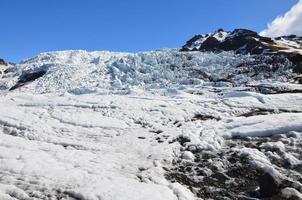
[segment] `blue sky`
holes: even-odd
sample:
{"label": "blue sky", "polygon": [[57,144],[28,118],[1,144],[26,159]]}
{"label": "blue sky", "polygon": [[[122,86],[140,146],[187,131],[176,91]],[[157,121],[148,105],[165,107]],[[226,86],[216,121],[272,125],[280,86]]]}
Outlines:
{"label": "blue sky", "polygon": [[134,52],[169,47],[178,47],[195,34],[211,32],[221,27],[228,31],[239,27],[252,29],[258,31],[265,29],[267,24],[290,9],[299,0],[0,0],[0,57],[9,61],[18,62],[23,59],[31,57],[41,52],[48,51],[71,49],[129,51]]}

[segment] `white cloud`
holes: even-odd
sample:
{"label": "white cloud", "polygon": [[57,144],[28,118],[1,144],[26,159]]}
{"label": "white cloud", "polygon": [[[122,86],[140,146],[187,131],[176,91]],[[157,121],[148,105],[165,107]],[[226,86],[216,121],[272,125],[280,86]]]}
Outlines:
{"label": "white cloud", "polygon": [[282,16],[277,17],[274,21],[269,24],[268,25],[267,29],[263,30],[260,34],[264,36],[276,37],[280,36],[293,34],[302,36],[302,0],[300,0],[297,4],[292,7],[289,11]]}

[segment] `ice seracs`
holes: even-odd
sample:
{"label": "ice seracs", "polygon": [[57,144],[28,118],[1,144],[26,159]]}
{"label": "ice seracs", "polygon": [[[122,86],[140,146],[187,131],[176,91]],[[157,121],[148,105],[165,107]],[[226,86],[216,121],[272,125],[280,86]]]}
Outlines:
{"label": "ice seracs", "polygon": [[176,49],[168,49],[151,52],[133,53],[97,52],[75,51],[51,52],[41,54],[34,58],[25,61],[10,69],[5,76],[5,81],[2,81],[1,88],[13,90],[17,89],[19,90],[38,93],[45,93],[50,92],[63,93],[65,92],[83,94],[98,91],[108,93],[117,92],[128,93],[134,88],[151,91],[167,93],[173,91],[179,91],[214,83],[218,85],[232,84],[236,86],[250,84],[255,80],[259,80],[264,79],[269,82],[276,81],[281,82],[288,81],[294,78],[291,71],[292,64],[286,59],[272,56],[253,57],[255,56],[235,54],[234,52],[222,52],[218,53],[210,52],[180,52]]}

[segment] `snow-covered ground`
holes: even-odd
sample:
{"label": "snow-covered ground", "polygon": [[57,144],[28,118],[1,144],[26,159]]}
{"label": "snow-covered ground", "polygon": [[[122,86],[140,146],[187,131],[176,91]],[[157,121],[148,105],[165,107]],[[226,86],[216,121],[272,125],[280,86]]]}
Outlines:
{"label": "snow-covered ground", "polygon": [[[194,52],[190,53],[180,53],[175,50],[165,50],[135,54],[125,53],[72,51],[44,53],[34,58],[27,60],[11,69],[9,73],[3,76],[1,82],[0,109],[0,199],[69,199],[92,200],[140,200],[144,199],[169,200],[190,200],[197,199],[196,194],[185,185],[166,179],[166,173],[173,165],[173,160],[178,157],[194,163],[195,158],[193,152],[207,150],[216,151],[224,148],[227,140],[240,137],[246,138],[261,137],[293,133],[300,137],[302,132],[302,93],[266,95],[254,92],[248,88],[246,83],[257,84],[266,84],[301,88],[301,86],[284,82],[288,71],[281,71],[281,75],[265,82],[242,75],[233,78],[236,82],[232,84],[223,81],[213,82],[207,81],[208,76],[212,80],[226,78],[235,71],[235,67],[243,62],[254,58],[224,52],[219,54]],[[251,163],[257,167],[278,173],[278,170],[262,152],[255,148],[236,148],[239,154],[249,157]],[[6,90],[16,84],[21,75],[45,70],[45,75],[38,79],[12,91]],[[264,148],[276,147],[285,153],[286,142],[265,143]],[[287,153],[287,158],[295,165],[300,165],[300,155],[293,153]],[[175,142],[179,137],[188,138],[185,145]]]}

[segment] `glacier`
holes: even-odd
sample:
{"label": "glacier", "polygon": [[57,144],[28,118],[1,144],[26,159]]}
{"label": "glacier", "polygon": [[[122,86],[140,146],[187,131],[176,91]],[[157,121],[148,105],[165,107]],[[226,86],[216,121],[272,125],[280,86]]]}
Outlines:
{"label": "glacier", "polygon": [[[158,90],[163,89],[172,89],[180,90],[188,85],[193,86],[203,85],[203,79],[211,77],[212,80],[225,79],[236,70],[236,66],[246,62],[252,62],[254,58],[247,55],[236,55],[231,52],[222,52],[218,54],[209,52],[205,53],[199,52],[181,52],[177,49],[173,50],[168,49],[150,52],[136,53],[118,53],[102,51],[98,52],[76,51],[69,51],[42,53],[36,57],[24,61],[13,69],[6,76],[11,81],[6,81],[10,87],[15,84],[19,75],[42,71],[46,72],[46,75],[29,85],[27,91],[39,93],[50,93],[48,92],[62,93],[66,92],[73,93],[83,93],[98,90],[103,90],[103,92],[117,92],[123,90],[131,90],[131,88],[136,88],[150,91],[154,89]],[[238,75],[234,78],[238,83],[250,81],[248,76],[242,76]],[[286,65],[282,71],[286,73]],[[279,79],[283,78],[280,75]]]}
{"label": "glacier", "polygon": [[[198,161],[201,152],[224,152],[231,150],[234,154],[248,159],[251,166],[273,173],[289,177],[293,182],[299,171],[294,167],[301,166],[301,153],[288,148],[298,149],[302,139],[302,94],[298,92],[292,93],[287,91],[301,91],[302,85],[290,81],[293,73],[285,63],[272,73],[265,71],[252,75],[238,72],[238,67],[255,60],[252,55],[240,55],[233,52],[181,52],[177,49],[164,49],[150,52],[130,53],[99,51],[91,52],[80,50],[50,52],[42,53],[33,58],[25,60],[14,66],[10,66],[0,81],[0,199],[8,200],[47,199],[102,200],[139,200],[143,199],[172,200],[185,200],[202,199],[199,192],[187,183],[175,178],[175,172],[185,165],[194,166]],[[208,167],[202,176],[193,171],[193,180],[198,181],[217,173]],[[42,71],[42,76],[18,85],[22,77]],[[274,162],[276,160],[287,160],[293,169],[288,172]],[[226,170],[221,163],[224,158],[216,162],[214,158],[206,161],[216,166],[220,174]],[[260,92],[256,88],[261,86],[283,92],[270,93]],[[262,143],[261,149],[245,144],[246,140]],[[273,149],[279,149],[279,157]],[[274,138],[267,141],[262,138]],[[282,138],[275,142],[276,137]],[[288,195],[288,189],[283,191]],[[233,199],[240,198],[234,195]]]}

